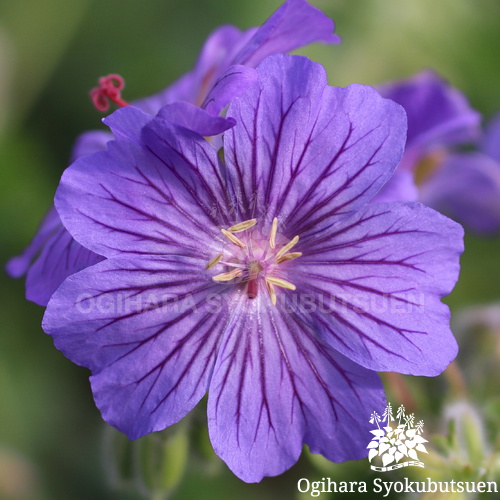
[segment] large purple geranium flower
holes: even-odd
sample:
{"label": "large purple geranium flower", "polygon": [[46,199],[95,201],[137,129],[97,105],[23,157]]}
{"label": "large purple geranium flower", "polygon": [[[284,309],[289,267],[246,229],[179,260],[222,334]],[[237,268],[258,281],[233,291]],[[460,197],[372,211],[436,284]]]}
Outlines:
{"label": "large purple geranium flower", "polygon": [[376,372],[388,370],[417,375],[438,375],[456,355],[457,345],[449,329],[449,310],[440,302],[457,280],[463,233],[458,224],[419,203],[368,203],[391,176],[403,153],[406,125],[404,110],[365,85],[353,85],[345,89],[328,87],[323,67],[299,56],[272,56],[261,63],[254,86],[229,106],[228,114],[237,124],[224,135],[224,162],[202,136],[165,120],[161,112],[155,118],[129,106],[119,110],[104,120],[116,136],[106,151],[82,158],[65,170],[55,201],[63,222],[77,241],[108,259],[66,279],[47,306],[43,327],[69,359],[92,370],[92,392],[105,420],[134,439],[173,424],[185,416],[208,391],[208,425],[213,448],[237,476],[250,483],[282,472],[296,462],[304,443],[334,462],[366,457],[370,412],[385,405],[383,388]]}
{"label": "large purple geranium flower", "polygon": [[[194,69],[159,93],[131,104],[154,116],[163,107],[163,112],[170,120],[206,136],[218,134],[234,125],[234,121],[217,116],[231,99],[240,94],[256,77],[254,67],[268,55],[290,51],[313,42],[338,43],[341,39],[333,33],[334,22],[304,0],[288,0],[259,28],[252,28],[243,32],[233,26],[223,26],[214,31],[206,41]],[[9,276],[17,278],[27,274],[26,287],[26,297],[37,304],[45,306],[53,293],[66,277],[104,258],[75,242],[61,223],[56,210],[52,207],[45,217],[30,245],[20,255],[10,260],[6,268]],[[103,149],[112,136],[108,132],[92,131],[81,135],[75,145],[71,159]]]}

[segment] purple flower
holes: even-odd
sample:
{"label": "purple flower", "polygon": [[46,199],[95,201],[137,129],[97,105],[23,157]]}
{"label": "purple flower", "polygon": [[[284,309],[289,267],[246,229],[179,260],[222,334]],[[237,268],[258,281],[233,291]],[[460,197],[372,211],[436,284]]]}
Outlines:
{"label": "purple flower", "polygon": [[42,325],[57,346],[71,361],[89,368],[95,401],[106,421],[134,439],[174,424],[186,415],[208,391],[208,428],[214,449],[236,475],[250,483],[281,473],[297,461],[304,443],[334,462],[363,458],[370,438],[370,412],[385,405],[384,391],[376,371],[394,371],[418,375],[438,375],[456,355],[457,347],[449,328],[449,309],[439,301],[456,284],[463,234],[458,224],[419,203],[368,203],[391,176],[403,153],[406,125],[404,110],[365,85],[353,85],[345,89],[328,87],[323,68],[303,57],[277,55],[265,59],[257,69],[258,78],[245,94],[231,103],[227,113],[237,124],[224,134],[224,161],[200,135],[132,107],[122,108],[104,120],[116,137],[105,151],[81,158],[66,170],[56,195],[56,205],[64,223],[76,239],[108,259],[69,277],[51,297]]}
{"label": "purple flower", "polygon": [[479,151],[451,154],[445,158],[442,165],[428,180],[421,188],[421,201],[444,213],[465,225],[469,229],[485,235],[496,233],[500,230],[500,114],[492,120],[486,131]]}
{"label": "purple flower", "polygon": [[432,71],[423,71],[408,79],[384,85],[380,89],[382,95],[400,104],[406,110],[408,121],[408,134],[404,156],[393,178],[378,195],[375,201],[384,201],[405,200],[409,201],[420,200],[420,187],[424,184],[432,172],[441,166],[444,152],[455,146],[476,141],[480,134],[480,114],[471,108],[464,95],[447,83]]}
{"label": "purple flower", "polygon": [[405,154],[394,176],[377,197],[375,201],[417,200],[453,218],[475,233],[489,234],[500,231],[500,154],[498,145],[500,141],[500,119],[494,120],[484,136],[479,151],[462,153],[454,151],[456,146],[477,143],[480,136],[480,115],[472,109],[463,95],[432,72],[425,71],[407,80],[387,85],[381,89],[384,96],[397,102],[405,108],[408,118],[408,136]]}
{"label": "purple flower", "polygon": [[[159,94],[131,103],[137,107],[154,116],[163,106],[163,113],[171,121],[207,136],[218,134],[235,124],[233,120],[217,116],[231,99],[243,92],[257,77],[253,68],[265,57],[271,54],[289,51],[313,42],[339,43],[339,37],[333,34],[334,22],[304,0],[288,0],[259,28],[252,28],[244,32],[233,26],[224,26],[214,31],[206,41],[195,68]],[[45,306],[53,293],[66,277],[103,259],[73,240],[60,221],[56,210],[52,207],[45,217],[33,240],[20,256],[15,257],[8,262],[6,269],[10,276],[17,278],[27,274],[26,287],[26,297],[39,305]],[[103,149],[112,136],[108,132],[92,131],[81,135],[74,147],[72,159]],[[203,104],[205,109],[196,107]]]}

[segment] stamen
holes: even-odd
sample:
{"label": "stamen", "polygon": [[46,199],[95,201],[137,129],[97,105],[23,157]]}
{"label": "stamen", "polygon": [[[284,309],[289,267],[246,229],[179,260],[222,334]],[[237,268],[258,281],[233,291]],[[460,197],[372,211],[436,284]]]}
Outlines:
{"label": "stamen", "polygon": [[272,249],[276,248],[275,247],[275,240],[277,232],[278,219],[275,217],[272,224],[271,231],[269,239],[269,244]]}
{"label": "stamen", "polygon": [[237,224],[229,228],[228,231],[232,233],[239,232],[243,231],[252,227],[257,223],[257,219],[251,219]]}
{"label": "stamen", "polygon": [[95,107],[100,111],[104,112],[108,110],[110,105],[109,100],[121,107],[127,106],[128,104],[121,96],[121,91],[125,85],[124,80],[119,74],[111,74],[104,77],[99,78],[98,83],[99,86],[91,89],[90,94],[91,99]]}
{"label": "stamen", "polygon": [[246,245],[237,237],[228,231],[224,229],[221,229],[222,234],[232,243],[241,248],[246,248]]}
{"label": "stamen", "polygon": [[292,247],[296,245],[299,240],[299,236],[295,236],[292,240],[281,249],[276,255],[276,260],[278,260],[289,251]]}
{"label": "stamen", "polygon": [[275,285],[279,287],[291,290],[296,290],[296,286],[293,284],[283,279],[279,278],[270,277],[266,277],[266,282],[271,283],[269,284]]}
{"label": "stamen", "polygon": [[301,252],[291,252],[293,253],[288,253],[282,256],[278,259],[277,260],[277,264],[279,264],[283,262],[295,259],[303,255],[302,254]]}
{"label": "stamen", "polygon": [[219,254],[210,260],[206,266],[207,271],[208,270],[214,267],[220,262],[223,257],[223,254],[221,253]]}
{"label": "stamen", "polygon": [[266,283],[267,289],[269,293],[271,301],[274,306],[276,306],[277,300],[276,291],[275,293],[274,285],[271,283],[266,279]]}
{"label": "stamen", "polygon": [[219,282],[224,282],[229,281],[233,279],[242,275],[243,271],[240,269],[233,269],[235,270],[229,272],[216,275],[212,277],[212,280]]}

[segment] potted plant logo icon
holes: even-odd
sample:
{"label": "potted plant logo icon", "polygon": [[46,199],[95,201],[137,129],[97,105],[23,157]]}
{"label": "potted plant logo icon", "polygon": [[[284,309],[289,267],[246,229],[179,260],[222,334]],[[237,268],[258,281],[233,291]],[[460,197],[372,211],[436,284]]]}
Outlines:
{"label": "potted plant logo icon", "polygon": [[[376,471],[383,472],[400,468],[407,466],[415,466],[424,467],[423,463],[419,461],[417,451],[427,453],[424,443],[429,442],[421,436],[424,425],[424,421],[420,421],[414,426],[415,417],[414,414],[406,415],[404,406],[402,404],[397,411],[396,418],[394,418],[391,403],[388,403],[381,418],[378,413],[374,411],[371,416],[369,423],[376,424],[377,429],[370,431],[374,436],[367,447],[370,450],[368,456],[370,462],[381,461],[381,466],[371,464],[371,469]],[[381,427],[380,423],[385,423],[385,425]],[[406,458],[411,460],[401,461]]]}

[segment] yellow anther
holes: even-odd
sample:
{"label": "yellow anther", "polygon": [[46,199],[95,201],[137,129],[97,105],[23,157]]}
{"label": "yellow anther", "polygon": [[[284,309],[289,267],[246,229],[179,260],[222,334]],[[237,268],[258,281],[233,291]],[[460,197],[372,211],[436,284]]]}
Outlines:
{"label": "yellow anther", "polygon": [[237,224],[229,228],[228,231],[232,233],[239,232],[243,231],[252,227],[257,223],[257,219],[251,219]]}
{"label": "yellow anther", "polygon": [[246,245],[237,237],[235,235],[224,229],[221,229],[222,234],[232,243],[241,248],[246,248]]}
{"label": "yellow anther", "polygon": [[295,290],[296,286],[293,284],[283,279],[279,278],[270,277],[266,277],[266,282],[279,287],[291,290]]}
{"label": "yellow anther", "polygon": [[275,293],[274,285],[271,283],[266,279],[266,283],[267,289],[269,293],[271,301],[274,306],[276,306],[277,300],[276,291]]}
{"label": "yellow anther", "polygon": [[223,257],[223,254],[221,253],[219,254],[210,260],[206,266],[207,271],[208,270],[214,267],[220,262]]}
{"label": "yellow anther", "polygon": [[303,255],[302,254],[301,252],[291,252],[293,253],[289,253],[285,254],[278,259],[277,260],[277,264],[279,264],[283,262],[295,259]]}
{"label": "yellow anther", "polygon": [[242,274],[242,270],[240,269],[233,269],[235,270],[229,272],[216,275],[212,277],[212,280],[219,282],[224,282],[229,281],[235,278],[240,276]]}
{"label": "yellow anther", "polygon": [[278,219],[275,217],[272,224],[271,231],[269,239],[269,244],[272,249],[276,248],[275,247],[275,240],[277,232]]}
{"label": "yellow anther", "polygon": [[292,247],[296,245],[299,240],[299,236],[295,236],[292,240],[279,251],[276,255],[276,260],[278,260],[289,251]]}

